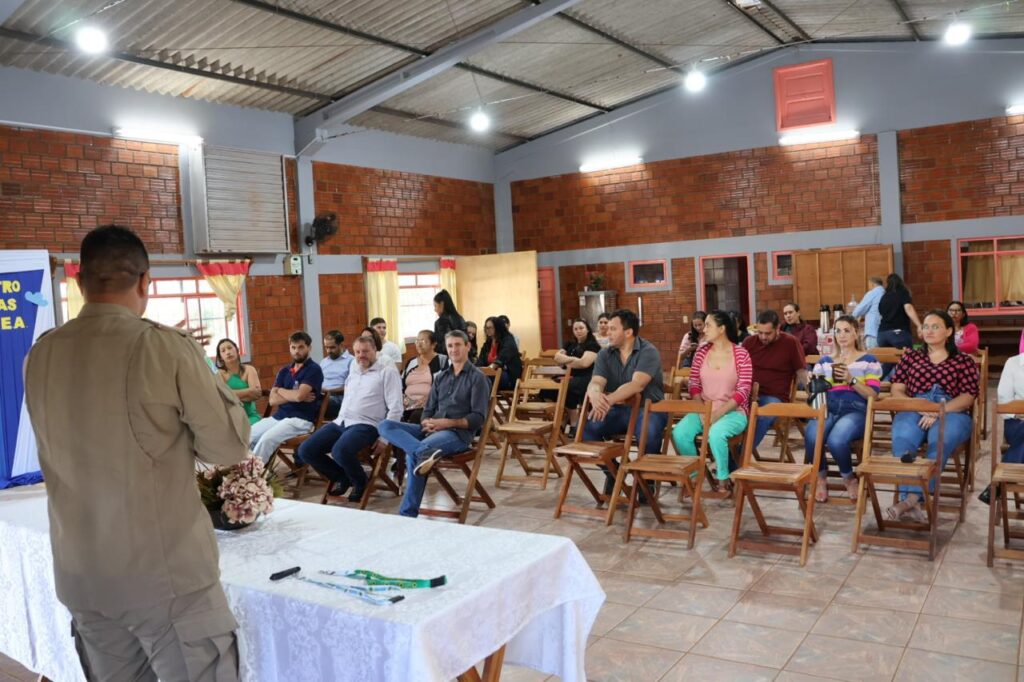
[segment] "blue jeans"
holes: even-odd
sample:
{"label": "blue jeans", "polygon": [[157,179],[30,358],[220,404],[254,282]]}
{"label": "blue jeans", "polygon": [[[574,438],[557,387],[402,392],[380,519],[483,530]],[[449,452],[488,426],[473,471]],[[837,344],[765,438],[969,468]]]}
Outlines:
{"label": "blue jeans", "polygon": [[[925,456],[932,461],[936,460],[939,432],[938,420],[926,431],[918,425],[922,415],[915,412],[900,412],[895,415],[892,424],[892,435],[893,453],[896,458],[909,453],[916,453],[922,443],[927,438],[928,445]],[[940,464],[940,470],[945,467],[946,462],[951,453],[971,436],[973,424],[970,414],[961,412],[946,412],[943,445],[943,458]],[[938,384],[928,391],[913,397],[926,399],[932,402],[939,402],[951,399]],[[911,493],[923,497],[921,488],[914,486],[899,486],[901,500]],[[934,492],[934,483],[929,482],[929,492]]]}
{"label": "blue jeans", "polygon": [[[758,447],[766,434],[775,421],[776,417],[758,417],[755,428],[753,447]],[[773,396],[763,395],[758,398],[758,405],[762,407],[766,405],[784,402],[778,398]]]}
{"label": "blue jeans", "polygon": [[374,444],[378,437],[378,430],[370,425],[359,424],[340,426],[332,422],[323,426],[302,443],[296,453],[297,460],[310,466],[323,476],[332,481],[353,484],[357,490],[363,489],[367,483],[367,476],[358,458],[358,452]]}
{"label": "blue jeans", "polygon": [[[850,395],[851,392],[833,392],[828,394],[828,413],[825,419],[823,437],[825,441],[824,445],[835,460],[843,477],[853,476],[851,442],[863,436],[866,419],[866,402],[859,396]],[[807,424],[805,432],[805,463],[811,463],[817,436],[817,419],[810,419]],[[819,471],[823,472],[827,471],[827,460],[823,451]]]}
{"label": "blue jeans", "polygon": [[[911,348],[913,344],[913,340],[909,330],[887,330],[885,331],[880,331],[876,337],[877,347],[907,348]],[[894,363],[882,363],[883,380],[887,380],[890,373],[895,366]]]}
{"label": "blue jeans", "polygon": [[1008,450],[1003,454],[1002,461],[1008,463],[1024,463],[1024,420],[1012,418],[1004,421],[1003,425],[1004,429],[1005,438],[1009,445]]}
{"label": "blue jeans", "polygon": [[434,449],[440,449],[443,456],[449,456],[466,451],[469,447],[453,430],[445,430],[425,435],[419,424],[409,424],[385,419],[379,426],[380,436],[406,453],[407,484],[399,512],[401,516],[417,517],[426,486],[426,477],[415,473],[415,469],[426,453]]}

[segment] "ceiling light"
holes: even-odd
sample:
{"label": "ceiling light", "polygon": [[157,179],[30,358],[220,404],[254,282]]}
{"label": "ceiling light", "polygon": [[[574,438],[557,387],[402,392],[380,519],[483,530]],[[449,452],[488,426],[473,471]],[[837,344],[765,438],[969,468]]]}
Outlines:
{"label": "ceiling light", "polygon": [[970,39],[972,32],[971,26],[965,22],[956,21],[948,26],[944,34],[944,40],[946,44],[953,46],[959,46],[964,44]]}
{"label": "ceiling light", "polygon": [[174,144],[199,144],[203,142],[203,138],[195,134],[173,131],[154,129],[132,128],[116,128],[113,132],[116,137],[122,138]]}
{"label": "ceiling light", "polygon": [[779,140],[779,144],[784,146],[791,145],[808,144],[855,139],[859,138],[860,134],[858,130],[844,129],[828,129],[826,130],[809,130],[783,135]]}
{"label": "ceiling light", "polygon": [[1007,115],[1019,115],[1024,114],[1024,104],[1018,104],[1007,107],[1006,112]]}
{"label": "ceiling light", "polygon": [[76,31],[74,38],[76,44],[81,51],[87,54],[99,54],[105,52],[108,46],[107,36],[103,31],[95,27],[89,26],[83,26]]}
{"label": "ceiling light", "polygon": [[476,132],[486,132],[490,127],[491,121],[488,115],[481,110],[476,110],[469,119],[469,124],[471,129]]}
{"label": "ceiling light", "polygon": [[582,173],[586,173],[609,169],[636,165],[641,164],[643,160],[639,155],[629,154],[613,154],[591,158],[585,161],[580,165],[579,170]]}
{"label": "ceiling light", "polygon": [[687,73],[684,79],[684,85],[687,91],[694,93],[702,91],[706,85],[706,77],[702,72],[695,68]]}

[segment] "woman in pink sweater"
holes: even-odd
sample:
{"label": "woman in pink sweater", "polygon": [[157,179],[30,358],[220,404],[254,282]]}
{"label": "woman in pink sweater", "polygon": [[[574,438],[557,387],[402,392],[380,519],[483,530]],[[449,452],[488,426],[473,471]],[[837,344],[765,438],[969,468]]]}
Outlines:
{"label": "woman in pink sweater", "polygon": [[[752,385],[753,370],[749,354],[738,342],[737,332],[732,318],[726,312],[714,311],[706,319],[704,330],[707,343],[697,351],[692,364],[689,385],[690,396],[697,402],[710,401],[713,405],[711,424],[707,438],[716,466],[715,477],[729,488],[730,463],[728,441],[732,437],[743,432],[747,425],[749,403]],[[676,451],[681,455],[694,457],[697,453],[694,438],[704,430],[699,414],[689,414],[673,428],[672,436]]]}
{"label": "woman in pink sweater", "polygon": [[976,325],[969,322],[968,314],[961,301],[951,301],[947,307],[947,313],[954,322],[954,339],[958,350],[963,353],[972,354],[977,352],[980,344],[979,331]]}

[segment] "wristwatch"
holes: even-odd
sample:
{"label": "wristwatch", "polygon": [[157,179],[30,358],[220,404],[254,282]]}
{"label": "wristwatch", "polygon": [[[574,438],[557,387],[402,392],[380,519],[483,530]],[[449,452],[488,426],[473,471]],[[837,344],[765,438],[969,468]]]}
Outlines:
{"label": "wristwatch", "polygon": [[858,382],[858,381],[857,377],[851,377],[851,379],[846,384],[850,387],[854,387]]}

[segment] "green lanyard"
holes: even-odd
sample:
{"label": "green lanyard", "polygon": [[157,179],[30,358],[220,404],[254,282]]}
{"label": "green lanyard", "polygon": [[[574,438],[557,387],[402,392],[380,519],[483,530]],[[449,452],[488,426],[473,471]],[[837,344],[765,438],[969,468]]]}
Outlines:
{"label": "green lanyard", "polygon": [[405,589],[428,588],[434,588],[446,585],[447,581],[444,575],[430,579],[417,579],[390,577],[366,570],[360,569],[341,571],[320,571],[321,574],[346,577],[365,581],[367,585],[374,586],[387,585]]}

